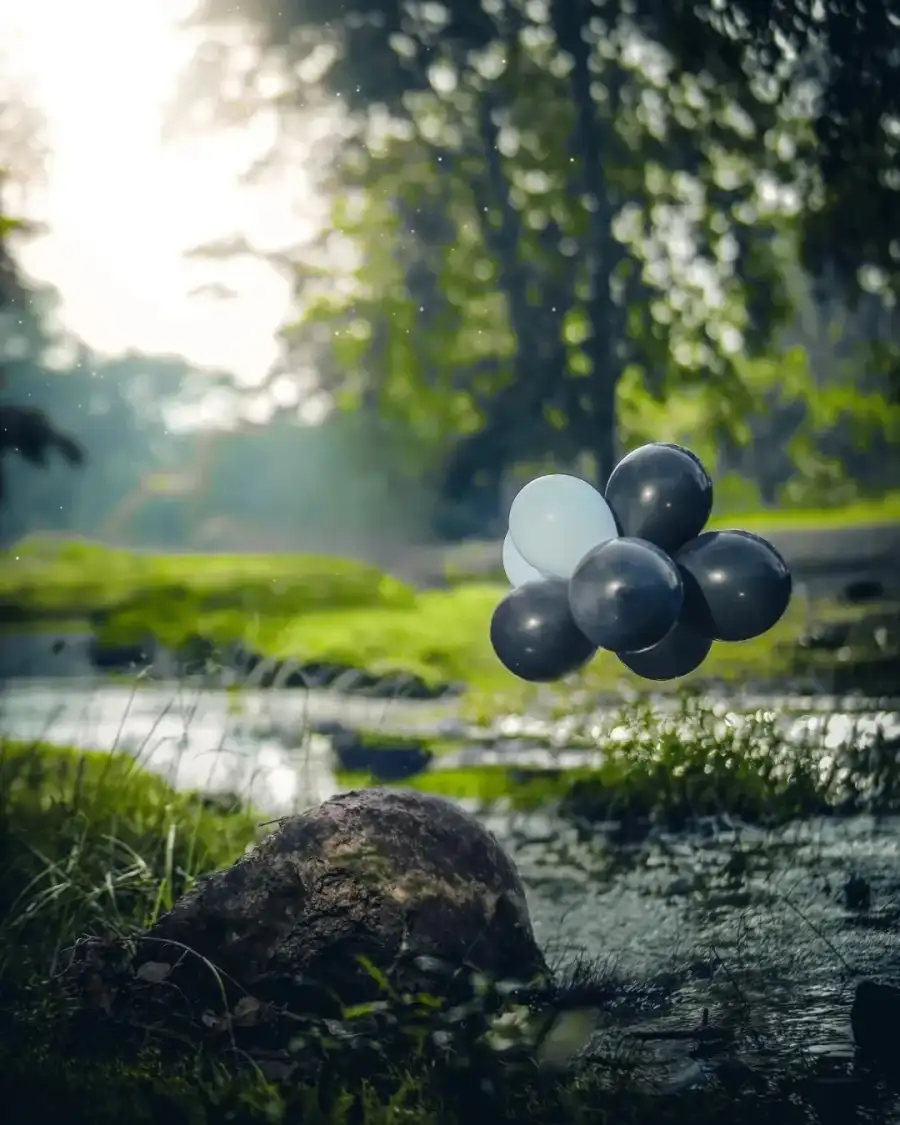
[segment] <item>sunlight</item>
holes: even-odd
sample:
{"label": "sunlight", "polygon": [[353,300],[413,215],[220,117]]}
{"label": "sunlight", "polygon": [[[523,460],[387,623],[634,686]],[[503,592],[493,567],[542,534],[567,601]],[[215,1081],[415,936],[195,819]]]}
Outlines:
{"label": "sunlight", "polygon": [[[254,244],[274,249],[308,236],[314,226],[314,214],[295,215],[296,200],[310,197],[301,168],[291,170],[290,189],[278,183],[249,187],[238,182],[241,172],[271,144],[272,122],[258,121],[253,128],[223,130],[178,141],[162,140],[164,112],[197,41],[176,26],[186,13],[180,0],[85,0],[69,6],[58,0],[8,0],[0,17],[0,41],[9,44],[15,75],[46,120],[49,154],[44,181],[32,189],[28,205],[31,216],[47,224],[50,232],[25,248],[21,258],[26,271],[62,291],[64,323],[100,352],[117,353],[130,349],[181,354],[199,366],[226,368],[248,383],[258,382],[278,356],[274,333],[287,314],[290,280],[267,263],[243,261],[228,263],[185,260],[184,251],[202,243],[243,234]],[[210,291],[225,287],[233,294],[225,300]]]}

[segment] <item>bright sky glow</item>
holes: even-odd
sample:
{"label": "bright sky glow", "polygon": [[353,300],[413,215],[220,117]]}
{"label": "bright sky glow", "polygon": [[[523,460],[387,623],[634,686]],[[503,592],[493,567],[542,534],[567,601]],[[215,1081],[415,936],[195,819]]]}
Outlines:
{"label": "bright sky glow", "polygon": [[[289,310],[289,280],[268,264],[241,260],[235,263],[184,261],[184,251],[203,242],[244,234],[253,244],[275,249],[311,233],[313,213],[296,213],[297,202],[310,199],[301,168],[290,171],[290,190],[279,184],[249,187],[238,182],[241,172],[268,146],[267,124],[174,141],[162,138],[164,114],[176,83],[194,49],[194,41],[176,26],[186,7],[177,0],[6,0],[0,19],[0,41],[8,46],[1,67],[10,67],[46,121],[49,154],[44,180],[30,195],[29,213],[49,226],[49,234],[25,248],[22,258],[26,271],[62,291],[64,323],[98,351],[114,354],[131,349],[180,354],[199,366],[226,368],[250,384],[262,378],[278,355],[274,334]],[[191,292],[212,284],[229,286],[238,296],[224,300]]]}

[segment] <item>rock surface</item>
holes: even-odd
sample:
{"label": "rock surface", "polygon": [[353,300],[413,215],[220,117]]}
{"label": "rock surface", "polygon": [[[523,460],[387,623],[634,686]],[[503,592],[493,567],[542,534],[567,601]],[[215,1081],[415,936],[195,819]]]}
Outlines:
{"label": "rock surface", "polygon": [[[164,993],[188,1002],[196,1014],[247,1003],[307,1017],[339,1018],[343,1007],[386,998],[386,985],[398,992],[426,989],[453,995],[453,981],[471,987],[472,972],[524,982],[547,976],[547,966],[533,934],[522,883],[514,866],[492,834],[454,804],[430,795],[402,790],[368,789],[342,794],[304,813],[282,819],[276,830],[230,868],[207,876],[137,941],[126,957],[128,984],[122,989],[122,958],[96,941],[83,943],[75,962],[107,981],[108,1009],[153,987],[156,1007]],[[115,986],[105,969],[117,963]],[[88,991],[103,994],[95,980]]]}

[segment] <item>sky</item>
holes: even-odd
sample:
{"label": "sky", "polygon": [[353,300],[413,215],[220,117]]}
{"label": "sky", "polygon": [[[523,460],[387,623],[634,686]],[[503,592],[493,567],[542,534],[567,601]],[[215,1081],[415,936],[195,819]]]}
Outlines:
{"label": "sky", "polygon": [[[114,355],[127,350],[179,354],[200,367],[226,368],[249,384],[261,379],[278,356],[274,334],[289,312],[289,280],[262,262],[186,262],[185,251],[198,244],[242,233],[254,244],[273,249],[311,234],[315,224],[301,166],[290,170],[290,191],[283,180],[253,187],[240,184],[241,174],[271,141],[271,123],[172,139],[164,136],[164,119],[178,81],[197,43],[176,25],[186,13],[185,0],[4,0],[0,14],[0,39],[7,53],[0,65],[16,79],[45,120],[47,155],[41,182],[29,189],[28,214],[47,224],[48,233],[24,248],[20,258],[27,273],[58,288],[62,297],[62,318],[67,327],[98,351]],[[191,292],[209,283],[225,283],[237,296],[224,300]]]}

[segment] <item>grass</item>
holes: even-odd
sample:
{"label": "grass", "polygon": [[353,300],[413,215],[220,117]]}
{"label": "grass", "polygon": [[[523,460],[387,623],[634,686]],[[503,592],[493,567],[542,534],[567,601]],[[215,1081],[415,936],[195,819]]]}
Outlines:
{"label": "grass", "polygon": [[[900,766],[895,747],[876,736],[869,747],[862,749],[851,725],[841,752],[826,747],[822,736],[814,731],[788,741],[771,713],[758,712],[727,720],[694,694],[685,692],[671,712],[661,715],[646,703],[636,703],[608,720],[603,729],[573,728],[567,736],[567,746],[601,753],[589,766],[554,770],[551,753],[546,767],[522,768],[499,764],[460,768],[440,768],[440,757],[454,748],[434,743],[438,768],[411,777],[398,784],[489,807],[499,802],[521,811],[557,806],[586,821],[628,820],[630,826],[666,823],[679,829],[695,818],[727,816],[766,827],[821,815],[868,813],[885,814],[900,810]],[[370,783],[369,776],[349,773],[338,774],[340,783],[348,787]]]}
{"label": "grass", "polygon": [[126,611],[134,602],[157,609],[168,605],[170,617],[185,617],[199,612],[238,611],[246,615],[299,615],[325,608],[331,611],[363,607],[400,607],[412,605],[414,594],[408,587],[371,566],[345,559],[310,555],[163,555],[126,552],[83,541],[32,535],[0,555],[0,606],[7,610],[16,608],[25,615],[82,618],[114,609]]}
{"label": "grass", "polygon": [[892,490],[880,497],[856,501],[850,505],[834,508],[782,508],[736,514],[715,514],[709,524],[711,529],[732,527],[736,526],[761,533],[767,530],[775,531],[806,530],[817,528],[826,529],[873,526],[897,523],[900,519],[900,490]]}
{"label": "grass", "polygon": [[[297,617],[273,616],[248,619],[238,610],[217,610],[182,616],[138,604],[113,616],[100,635],[111,641],[138,638],[151,628],[162,642],[176,649],[195,632],[221,645],[240,640],[263,656],[304,665],[324,664],[363,670],[377,678],[403,672],[418,678],[430,687],[457,683],[466,689],[469,705],[478,710],[521,709],[541,692],[517,680],[496,658],[489,640],[491,614],[508,591],[507,584],[468,583],[449,590],[420,591],[410,606],[318,610]],[[809,607],[796,598],[780,623],[761,637],[735,645],[717,641],[701,669],[680,681],[656,685],[662,691],[718,680],[759,683],[782,682],[798,671],[796,644],[808,625]],[[646,689],[648,683],[628,670],[611,653],[601,652],[570,683],[571,689],[617,694],[623,690]],[[806,673],[827,672],[834,658],[827,654],[808,657]],[[835,608],[825,615],[829,619],[846,615]]]}
{"label": "grass", "polygon": [[[232,862],[259,836],[261,815],[237,806],[225,809],[197,794],[176,792],[124,754],[87,754],[53,746],[7,742],[0,746],[0,1095],[5,1105],[27,1104],[29,1119],[77,1125],[107,1125],[164,1120],[176,1125],[226,1121],[258,1125],[461,1125],[472,1118],[531,1125],[751,1125],[766,1116],[785,1125],[809,1121],[816,1095],[815,1078],[803,1063],[734,1089],[716,1086],[662,1095],[640,1080],[639,1060],[621,1046],[562,1076],[533,1071],[473,1070],[447,1075],[405,1060],[375,1081],[326,1077],[283,1085],[255,1069],[193,1051],[165,1056],[152,1040],[121,1056],[107,1040],[88,1041],[51,977],[79,933],[126,936],[149,923],[205,871]],[[809,748],[788,752],[766,719],[758,718],[744,729],[723,727],[714,715],[686,697],[681,717],[693,720],[693,733],[650,724],[636,711],[629,736],[601,769],[561,778],[516,781],[508,770],[470,776],[492,779],[473,791],[451,772],[434,774],[437,791],[530,805],[553,797],[576,804],[590,788],[624,809],[642,801],[647,809],[675,811],[685,806],[779,817],[803,814],[838,799],[839,788]]]}
{"label": "grass", "polygon": [[0,836],[3,842],[0,897],[0,978],[22,958],[31,961],[36,957],[52,968],[58,963],[63,943],[81,932],[127,932],[128,927],[148,925],[193,883],[199,873],[231,863],[259,834],[259,819],[243,809],[225,814],[212,802],[192,793],[177,793],[162,779],[142,770],[129,755],[79,752],[42,743],[28,744],[5,742],[0,746]]}
{"label": "grass", "polygon": [[[489,642],[489,622],[495,606],[509,590],[505,582],[466,582],[441,590],[416,591],[362,563],[310,556],[144,556],[111,550],[87,543],[32,538],[0,560],[0,613],[5,612],[9,630],[38,627],[43,616],[59,630],[68,619],[81,619],[107,644],[139,642],[151,634],[171,650],[185,649],[199,636],[217,647],[239,642],[267,659],[363,671],[375,679],[401,673],[415,677],[430,688],[454,683],[465,687],[473,707],[524,706],[536,694],[499,665]],[[717,643],[701,669],[675,686],[723,679],[775,682],[796,672],[796,643],[808,623],[809,608],[797,597],[782,621],[761,638],[740,644]],[[573,682],[575,687],[611,693],[647,685],[609,653],[601,653]],[[809,674],[827,658],[813,658]],[[66,628],[78,629],[78,620],[68,620]]]}

